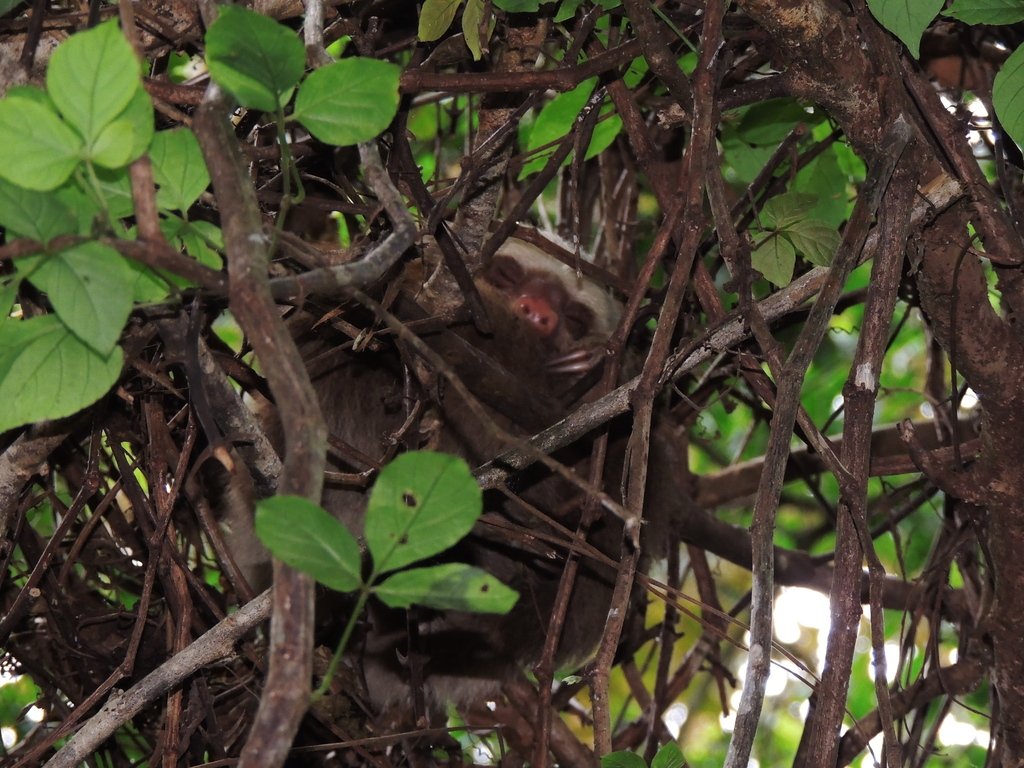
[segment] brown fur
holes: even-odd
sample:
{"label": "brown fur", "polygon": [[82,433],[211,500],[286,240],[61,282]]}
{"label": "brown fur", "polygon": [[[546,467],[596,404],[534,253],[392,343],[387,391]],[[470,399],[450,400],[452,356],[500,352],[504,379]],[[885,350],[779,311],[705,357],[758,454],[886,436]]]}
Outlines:
{"label": "brown fur", "polygon": [[[423,695],[431,711],[441,711],[446,700],[465,705],[496,694],[502,681],[521,666],[538,661],[561,573],[563,549],[553,548],[528,534],[555,534],[522,506],[489,496],[485,503],[487,515],[521,527],[526,536],[513,539],[482,522],[452,553],[453,558],[479,565],[521,593],[520,600],[508,616],[414,610],[411,614],[418,628],[418,648],[409,648],[404,614],[375,604],[369,611],[370,628],[360,651],[370,700],[380,709],[411,700],[409,671],[399,662],[413,651],[422,662]],[[495,257],[515,260],[531,289],[553,298],[560,312],[576,311],[574,334],[567,331],[563,317],[557,331],[541,339],[513,304],[519,286],[493,285],[486,269],[476,282],[496,332],[489,339],[467,330],[424,335],[425,340],[451,364],[505,428],[541,429],[568,412],[558,397],[579,375],[552,372],[546,363],[576,349],[599,346],[618,322],[620,308],[607,292],[527,243],[511,239]],[[376,460],[392,450],[391,440],[407,418],[406,392],[422,398],[421,381],[403,379],[402,360],[393,352],[349,352],[325,355],[315,366],[314,382],[330,434]],[[446,388],[402,438],[404,448],[428,447],[463,455],[473,466],[493,458],[503,447],[476,424],[452,388]],[[560,666],[578,665],[595,650],[609,606],[614,570],[584,560],[573,593],[557,659]],[[577,492],[564,481],[535,470],[516,480],[521,496],[572,530],[578,522]],[[252,534],[250,511],[228,510],[225,516],[236,560],[257,589],[267,586],[267,555]],[[322,505],[360,536],[366,502],[364,489],[327,482]],[[607,555],[618,556],[622,527],[613,519],[596,523],[590,540]],[[560,459],[581,469],[590,448],[583,446],[567,450]],[[367,469],[333,456],[328,469],[349,473]],[[306,344],[311,353],[331,348],[331,340],[322,337]],[[488,366],[479,365],[480,353],[490,357]],[[494,363],[491,378],[479,373]]]}

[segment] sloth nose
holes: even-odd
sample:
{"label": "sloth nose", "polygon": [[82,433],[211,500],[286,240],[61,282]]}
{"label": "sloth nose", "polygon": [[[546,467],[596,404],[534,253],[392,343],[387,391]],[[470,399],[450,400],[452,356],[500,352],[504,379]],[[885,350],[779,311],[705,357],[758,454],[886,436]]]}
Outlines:
{"label": "sloth nose", "polygon": [[554,333],[558,325],[558,315],[550,303],[538,297],[527,295],[516,298],[515,309],[535,330],[543,338],[547,338]]}

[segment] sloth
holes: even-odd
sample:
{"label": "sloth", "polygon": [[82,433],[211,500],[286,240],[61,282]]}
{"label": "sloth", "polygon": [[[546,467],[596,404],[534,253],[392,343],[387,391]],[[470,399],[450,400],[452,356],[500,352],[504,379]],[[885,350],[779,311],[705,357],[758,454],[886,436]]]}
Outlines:
{"label": "sloth", "polygon": [[[471,534],[445,556],[480,567],[521,593],[516,606],[505,616],[414,609],[408,613],[371,604],[355,657],[359,659],[370,701],[379,712],[421,696],[429,712],[439,716],[447,703],[468,706],[497,696],[502,683],[539,659],[568,549],[543,543],[552,534],[568,545],[568,538],[533,513],[532,507],[572,531],[580,521],[583,494],[565,480],[533,467],[509,484],[523,502],[499,494],[485,495],[485,515]],[[510,238],[474,278],[494,332],[484,337],[469,326],[420,333],[424,341],[447,362],[503,428],[522,434],[548,426],[571,411],[574,386],[601,361],[606,340],[619,322],[621,308],[608,291],[528,242]],[[367,470],[369,462],[393,455],[397,447],[429,448],[459,455],[475,466],[492,459],[507,447],[478,424],[456,391],[440,386],[421,361],[379,344],[376,350],[353,351],[351,343],[341,348],[323,334],[303,346],[333,445],[345,448],[330,454],[322,505],[359,537],[366,505],[366,489],[331,480]],[[615,570],[583,557],[573,589],[555,661],[560,668],[579,666],[595,652],[610,606]],[[269,556],[252,532],[251,505],[235,504],[222,513],[230,553],[253,588],[269,585]],[[622,540],[622,524],[614,518],[600,518],[591,527],[588,543],[617,560]],[[589,443],[568,448],[555,458],[585,474]],[[417,316],[407,289],[393,307],[405,319]],[[608,486],[617,487],[614,462],[610,461]],[[324,611],[318,607],[318,626],[325,623]],[[343,621],[344,617],[330,616],[326,622]],[[642,627],[642,606],[635,611]],[[509,524],[519,535],[508,536]]]}

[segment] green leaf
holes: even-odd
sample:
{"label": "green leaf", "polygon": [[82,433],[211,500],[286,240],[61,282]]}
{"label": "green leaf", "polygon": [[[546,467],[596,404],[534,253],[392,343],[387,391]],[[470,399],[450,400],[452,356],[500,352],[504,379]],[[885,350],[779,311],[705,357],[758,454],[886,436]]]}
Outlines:
{"label": "green leaf", "polygon": [[807,216],[817,202],[817,196],[801,192],[791,192],[775,196],[766,202],[760,213],[762,225],[775,229],[785,228]]}
{"label": "green leaf", "polygon": [[816,219],[807,219],[794,224],[785,231],[785,235],[792,243],[796,250],[812,263],[819,266],[827,266],[831,264],[834,255],[841,241],[841,236],[835,229],[827,223]]}
{"label": "green leaf", "polygon": [[224,267],[224,261],[220,253],[224,250],[223,235],[219,227],[211,222],[201,221],[186,222],[179,235],[183,246],[188,254],[204,265],[218,271]]}
{"label": "green leaf", "polygon": [[42,698],[42,691],[27,673],[14,678],[5,674],[4,681],[0,686],[0,723],[4,728],[9,727],[25,717],[27,710]]}
{"label": "green leaf", "polygon": [[642,57],[638,57],[632,61],[623,75],[623,81],[629,88],[634,88],[640,84],[649,71],[649,67],[646,60]]}
{"label": "green leaf", "polygon": [[[216,270],[223,269],[224,263],[221,254],[223,250],[223,237],[220,229],[212,223],[203,221],[186,221],[172,213],[160,219],[159,225],[163,234],[175,248],[184,249],[187,254],[204,265]],[[135,302],[147,304],[162,301],[173,287],[182,288],[192,287],[193,283],[178,275],[167,271],[153,270],[137,262],[129,261],[135,275],[134,294]]]}
{"label": "green leaf", "polygon": [[647,768],[645,761],[639,756],[631,752],[623,751],[619,751],[602,756],[600,763],[602,768]]}
{"label": "green leaf", "polygon": [[243,106],[268,112],[275,112],[287,103],[305,68],[305,49],[295,32],[267,17],[239,6],[226,6],[221,8],[218,18],[210,27],[206,35],[207,66],[213,79]]}
{"label": "green leaf", "polygon": [[7,90],[6,95],[9,98],[22,98],[28,100],[45,107],[57,114],[57,109],[49,95],[42,89],[32,85],[24,85],[22,86],[15,86]]}
{"label": "green leaf", "polygon": [[0,280],[0,319],[0,331],[3,328],[2,323],[6,322],[9,318],[20,288],[20,280],[14,279]]}
{"label": "green leaf", "polygon": [[[98,167],[95,172],[99,182],[99,187],[109,209],[110,216],[114,218],[125,218],[134,214],[134,207],[130,177],[127,167],[111,168]],[[76,210],[87,213],[91,211],[90,223],[100,211],[95,206],[76,185],[76,200],[81,200],[76,206]],[[91,227],[87,226],[84,232],[88,232]],[[70,193],[65,195],[70,198]]]}
{"label": "green leaf", "polygon": [[993,105],[1000,122],[1007,133],[1018,145],[1024,145],[1024,45],[1012,53],[994,79],[992,97]]}
{"label": "green leaf", "polygon": [[[531,152],[558,140],[566,136],[572,128],[580,112],[586,104],[597,82],[595,77],[583,82],[572,90],[554,97],[539,113],[528,138],[527,151]],[[548,157],[542,155],[536,157],[524,165],[519,177],[521,179],[542,169]]]}
{"label": "green leaf", "polygon": [[116,346],[108,355],[101,355],[80,340],[53,314],[23,320],[6,319],[0,322],[0,399],[5,405],[0,411],[0,432],[26,423],[68,416],[93,403],[105,394],[116,381],[121,371],[123,355],[121,348]]}
{"label": "green leaf", "polygon": [[420,13],[417,36],[423,42],[430,42],[438,39],[450,28],[462,0],[425,0]]}
{"label": "green leaf", "polygon": [[576,11],[584,0],[561,0],[554,18],[554,23],[562,23],[571,19],[575,16]]}
{"label": "green leaf", "polygon": [[788,98],[778,98],[755,104],[744,111],[736,130],[737,135],[741,140],[756,146],[778,145],[799,123],[817,123],[823,118],[820,113],[810,112],[799,101]]}
{"label": "green leaf", "polygon": [[746,185],[758,175],[774,152],[774,147],[770,146],[758,147],[753,146],[737,137],[735,126],[726,120],[721,127],[721,141],[723,158],[723,171],[731,184],[738,185]]}
{"label": "green leaf", "polygon": [[1013,24],[1024,20],[1024,0],[956,0],[943,14],[955,18],[968,25],[984,24],[993,25],[1000,25]]}
{"label": "green leaf", "polygon": [[158,205],[166,209],[185,211],[194,203],[210,183],[210,178],[197,140],[191,130],[184,128],[158,132],[153,138],[150,153],[155,181],[159,186],[157,197]]}
{"label": "green leaf", "polygon": [[754,237],[757,248],[752,253],[752,266],[771,282],[780,287],[784,287],[790,283],[795,265],[795,252],[791,243],[782,236],[771,233],[759,233]]}
{"label": "green leaf", "polygon": [[56,194],[25,189],[0,178],[0,225],[6,229],[8,240],[18,237],[25,237],[44,243],[59,235],[76,233],[77,229],[77,220],[74,212],[65,205]]}
{"label": "green leaf", "polygon": [[444,551],[469,533],[482,511],[482,494],[465,461],[455,456],[427,451],[419,451],[400,455],[382,470],[371,492],[365,522],[365,540],[374,560],[374,570],[378,573],[394,570]]}
{"label": "green leaf", "polygon": [[475,60],[479,60],[482,55],[484,41],[481,38],[481,28],[485,5],[484,0],[466,0],[466,6],[463,12],[462,21],[462,28],[465,40]]}
{"label": "green leaf", "polygon": [[399,101],[398,89],[400,70],[396,65],[373,59],[354,57],[322,67],[309,75],[298,92],[292,117],[300,122],[317,138],[326,143],[342,146],[354,144],[371,139],[387,128],[396,113]]}
{"label": "green leaf", "polygon": [[614,109],[614,105],[608,103],[602,106],[602,118],[595,127],[585,155],[585,160],[595,157],[609,147],[621,131],[623,124],[621,118],[616,114],[610,114]]}
{"label": "green leaf", "polygon": [[685,759],[683,753],[675,742],[669,742],[658,751],[651,763],[651,768],[682,768],[685,764]]}
{"label": "green leaf", "polygon": [[128,265],[133,274],[133,284],[132,293],[134,302],[141,304],[153,304],[163,301],[170,294],[170,285],[161,275],[140,262],[128,260]]}
{"label": "green leaf", "polygon": [[494,5],[502,10],[511,13],[532,13],[538,11],[541,4],[541,0],[495,0]]}
{"label": "green leaf", "polygon": [[517,592],[511,589],[483,570],[463,563],[449,563],[428,567],[411,569],[395,573],[374,589],[375,594],[387,605],[394,608],[409,607],[414,604],[441,610],[453,610],[482,613],[505,614],[514,606],[519,596]]}
{"label": "green leaf", "polygon": [[151,99],[144,88],[139,87],[128,104],[115,119],[129,124],[132,128],[131,144],[127,149],[127,160],[125,164],[132,162],[139,157],[147,150],[154,135],[154,112]]}
{"label": "green leaf", "polygon": [[296,496],[275,496],[256,503],[255,529],[258,536],[273,555],[287,564],[313,577],[319,582],[337,591],[351,592],[361,585],[361,557],[359,544],[345,526],[320,507],[307,499]]}
{"label": "green leaf", "polygon": [[127,165],[135,140],[135,128],[130,122],[122,120],[115,120],[105,126],[87,150],[87,157],[97,165],[107,168],[119,168]]}
{"label": "green leaf", "polygon": [[130,45],[120,31],[116,20],[112,19],[90,30],[74,34],[54,51],[47,72],[47,89],[56,106],[68,122],[77,129],[89,146],[97,139],[103,130],[129,103],[141,87],[140,66]]}
{"label": "green leaf", "polygon": [[848,199],[851,182],[849,177],[840,166],[836,151],[836,144],[832,144],[797,173],[792,185],[793,191],[800,191],[815,195],[818,201],[807,215],[823,220],[835,229],[848,218],[850,205]]}
{"label": "green leaf", "polygon": [[0,144],[4,149],[4,159],[0,166],[0,176],[22,187],[42,191],[52,190],[67,180],[81,159],[82,153],[82,140],[52,109],[39,101],[18,96],[11,96],[0,102]]}
{"label": "green leaf", "polygon": [[945,0],[868,0],[868,7],[877,20],[904,43],[915,60],[920,54],[920,41],[924,31],[942,8]]}
{"label": "green leaf", "polygon": [[17,259],[18,272],[47,294],[57,315],[81,340],[103,356],[109,355],[114,347],[132,308],[133,276],[123,257],[111,248],[95,241],[87,241],[51,255],[38,255]]}

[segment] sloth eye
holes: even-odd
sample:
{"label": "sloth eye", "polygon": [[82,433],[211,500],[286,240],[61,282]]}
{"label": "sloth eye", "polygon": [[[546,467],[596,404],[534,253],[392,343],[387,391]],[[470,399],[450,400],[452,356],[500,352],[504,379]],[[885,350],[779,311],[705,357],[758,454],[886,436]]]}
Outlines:
{"label": "sloth eye", "polygon": [[574,340],[578,340],[584,337],[594,325],[594,318],[592,310],[584,304],[577,302],[570,302],[564,312],[564,320],[565,326],[570,335]]}
{"label": "sloth eye", "polygon": [[525,278],[525,272],[521,264],[514,259],[503,256],[495,256],[487,267],[486,278],[495,288],[507,290],[522,284]]}

